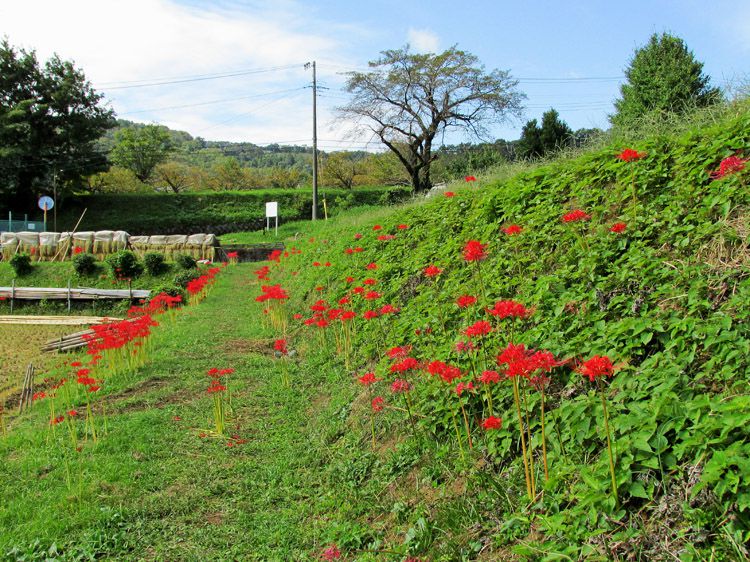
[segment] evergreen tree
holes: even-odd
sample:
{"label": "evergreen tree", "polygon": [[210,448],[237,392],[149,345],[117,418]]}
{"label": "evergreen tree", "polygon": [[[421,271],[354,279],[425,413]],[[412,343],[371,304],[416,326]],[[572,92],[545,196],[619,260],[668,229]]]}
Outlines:
{"label": "evergreen tree", "polygon": [[543,114],[540,132],[539,134],[544,154],[553,152],[571,144],[573,136],[573,131],[564,121],[560,120],[558,112],[553,108]]}
{"label": "evergreen tree", "polygon": [[653,34],[645,46],[636,50],[625,72],[627,82],[621,86],[621,98],[615,101],[616,113],[609,118],[614,125],[629,125],[650,112],[681,112],[693,106],[706,106],[721,100],[720,90],[709,86],[710,78],[703,73],[703,64],[697,61],[682,39],[663,32],[661,35]]}
{"label": "evergreen tree", "polygon": [[524,125],[518,145],[518,153],[521,158],[535,158],[543,155],[544,149],[541,138],[541,130],[536,119],[532,119]]}

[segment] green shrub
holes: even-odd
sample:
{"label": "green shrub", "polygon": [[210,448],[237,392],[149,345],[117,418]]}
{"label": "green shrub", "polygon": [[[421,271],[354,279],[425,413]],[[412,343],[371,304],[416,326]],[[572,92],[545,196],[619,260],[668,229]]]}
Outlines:
{"label": "green shrub", "polygon": [[194,270],[187,270],[177,274],[174,279],[174,284],[182,288],[186,287],[189,282],[201,276],[197,269]]}
{"label": "green shrub", "polygon": [[168,269],[168,264],[166,264],[164,255],[157,252],[149,252],[144,255],[143,260],[146,272],[152,276],[157,276],[164,272]]}
{"label": "green shrub", "polygon": [[33,268],[31,262],[31,255],[24,253],[17,253],[10,259],[9,263],[12,268],[17,276],[24,276],[30,273]]}
{"label": "green shrub", "polygon": [[93,254],[87,253],[80,253],[73,258],[72,262],[75,273],[79,276],[86,276],[93,275],[97,270],[97,259]]}
{"label": "green shrub", "polygon": [[106,261],[110,268],[113,277],[117,279],[133,279],[139,277],[144,271],[143,265],[132,251],[126,250],[121,250],[107,257]]}
{"label": "green shrub", "polygon": [[197,261],[192,256],[185,254],[177,254],[175,257],[175,262],[179,268],[186,270],[195,269],[197,266]]}

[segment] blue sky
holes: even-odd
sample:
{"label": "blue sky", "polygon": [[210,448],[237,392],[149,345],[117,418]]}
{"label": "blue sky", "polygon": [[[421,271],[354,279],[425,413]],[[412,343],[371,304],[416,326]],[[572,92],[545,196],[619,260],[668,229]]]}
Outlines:
{"label": "blue sky", "polygon": [[[526,94],[524,119],[493,128],[494,138],[518,139],[523,123],[553,106],[571,127],[607,127],[607,117],[619,92],[623,72],[635,48],[645,43],[652,33],[666,31],[682,37],[718,86],[748,85],[750,73],[750,2],[679,0],[613,2],[595,1],[456,1],[374,0],[367,2],[337,0],[223,1],[171,0],[39,0],[31,17],[26,4],[15,2],[0,6],[0,31],[13,45],[36,49],[42,59],[56,51],[61,57],[74,60],[122,118],[149,123],[160,123],[212,140],[247,141],[257,143],[311,144],[311,111],[310,72],[302,68],[305,61],[317,60],[319,82],[327,88],[320,91],[318,135],[322,149],[379,149],[368,137],[352,131],[352,124],[334,120],[334,107],[345,102],[342,72],[364,68],[381,50],[401,47],[408,42],[419,51],[440,51],[455,44],[479,57],[486,67],[507,70],[520,81],[519,89]],[[147,86],[143,84],[221,74],[240,74],[224,78]],[[457,143],[469,139],[453,135],[446,140]]]}

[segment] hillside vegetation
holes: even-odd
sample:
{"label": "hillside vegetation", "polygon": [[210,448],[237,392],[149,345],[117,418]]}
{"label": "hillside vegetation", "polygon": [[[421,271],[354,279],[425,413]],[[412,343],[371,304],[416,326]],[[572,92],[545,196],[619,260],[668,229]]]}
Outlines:
{"label": "hillside vegetation", "polygon": [[[491,559],[519,556],[548,560],[579,558],[733,560],[746,558],[750,524],[750,397],[747,393],[750,352],[748,249],[750,196],[745,169],[712,180],[710,175],[727,156],[745,156],[750,145],[750,114],[745,101],[729,107],[711,124],[674,135],[656,135],[627,146],[639,153],[621,159],[622,144],[554,162],[499,182],[462,188],[455,194],[357,223],[350,221],[315,228],[311,237],[279,257],[264,285],[281,284],[291,299],[265,302],[278,338],[284,335],[280,317],[297,313],[288,346],[324,348],[347,375],[330,393],[337,396],[339,429],[328,437],[330,486],[348,498],[330,524],[337,549],[352,553],[386,544],[399,545],[398,552],[448,560],[484,555]],[[513,373],[510,343],[552,352],[557,362]],[[614,372],[604,364],[585,362],[596,355],[611,358]],[[612,438],[612,476],[606,443]],[[509,299],[526,307],[515,315]],[[341,315],[354,309],[356,320]]]}

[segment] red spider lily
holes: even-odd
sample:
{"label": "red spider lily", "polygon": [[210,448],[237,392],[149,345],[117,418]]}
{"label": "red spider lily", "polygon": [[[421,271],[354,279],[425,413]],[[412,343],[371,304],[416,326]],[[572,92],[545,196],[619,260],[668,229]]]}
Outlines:
{"label": "red spider lily", "polygon": [[562,221],[566,223],[577,222],[586,220],[590,220],[591,216],[583,211],[584,210],[577,209],[563,215]]}
{"label": "red spider lily", "polygon": [[340,316],[340,320],[343,322],[354,318],[357,316],[356,312],[352,311],[343,311]]}
{"label": "red spider lily", "polygon": [[435,277],[439,275],[443,270],[434,265],[430,265],[423,270],[424,275],[427,277]]}
{"label": "red spider lily", "polygon": [[329,306],[324,299],[320,299],[308,308],[313,311],[320,312],[327,310]]}
{"label": "red spider lily", "polygon": [[336,545],[332,544],[323,551],[321,555],[321,559],[329,561],[331,560],[340,559],[342,555],[340,551]]}
{"label": "red spider lily", "polygon": [[348,284],[350,284],[355,281],[355,278],[351,276],[349,276],[345,278],[345,282]]}
{"label": "red spider lily", "polygon": [[320,267],[321,265],[321,263],[317,261],[314,261],[312,264],[313,267]]}
{"label": "red spider lily", "polygon": [[392,393],[403,393],[408,392],[412,389],[412,385],[408,381],[401,379],[395,379],[391,386]]}
{"label": "red spider lily", "polygon": [[497,371],[491,370],[485,370],[480,377],[479,381],[485,384],[496,383],[500,381],[500,375]]}
{"label": "red spider lily", "polygon": [[378,224],[377,224],[373,226],[372,230],[374,231],[378,231],[382,229],[382,226]]}
{"label": "red spider lily", "polygon": [[270,272],[270,267],[268,266],[264,266],[260,269],[253,271],[256,276],[258,280],[269,280],[268,276]]}
{"label": "red spider lily", "polygon": [[618,159],[625,162],[630,162],[638,160],[643,157],[646,156],[646,152],[639,152],[633,149],[627,148],[617,155]]}
{"label": "red spider lily", "polygon": [[478,299],[474,296],[468,295],[462,295],[457,299],[456,303],[459,308],[466,308],[476,303]]}
{"label": "red spider lily", "polygon": [[465,176],[465,181],[468,182],[473,182],[477,181],[475,176]]}
{"label": "red spider lily", "polygon": [[368,386],[377,382],[382,379],[377,379],[374,372],[368,372],[357,379],[362,385]]}
{"label": "red spider lily", "polygon": [[615,368],[609,357],[597,355],[580,364],[575,370],[583,375],[588,377],[591,382],[594,382],[597,378],[604,377],[609,377],[613,376]]}
{"label": "red spider lily", "polygon": [[226,391],[226,386],[222,385],[218,379],[212,379],[206,391],[208,394],[212,394],[220,392]]}
{"label": "red spider lily", "polygon": [[442,380],[448,384],[452,384],[452,382],[462,376],[461,370],[457,367],[449,365],[441,361],[436,360],[427,365],[427,371],[432,375],[438,375]]}
{"label": "red spider lily", "polygon": [[50,425],[57,425],[65,420],[65,417],[62,415],[59,416],[54,418],[50,420]]}
{"label": "red spider lily", "polygon": [[351,248],[346,248],[344,251],[344,253],[348,255],[352,255],[354,252],[355,251]]}
{"label": "red spider lily", "polygon": [[71,362],[70,365],[72,367],[82,367],[82,363],[79,361],[74,361],[76,362]]}
{"label": "red spider lily", "polygon": [[493,308],[488,308],[487,312],[493,316],[502,319],[510,317],[515,318],[524,318],[529,316],[530,312],[523,304],[513,300],[502,300],[496,302]]}
{"label": "red spider lily", "polygon": [[76,410],[74,409],[67,411],[67,415],[70,417],[77,417],[79,414],[80,413]]}
{"label": "red spider lily", "polygon": [[464,247],[463,252],[464,261],[473,262],[484,260],[487,256],[486,249],[486,245],[476,240],[469,240]]}
{"label": "red spider lily", "polygon": [[274,344],[274,350],[278,352],[283,355],[287,355],[288,353],[287,340],[285,339],[277,339]]}
{"label": "red spider lily", "polygon": [[399,224],[398,226],[397,224],[397,229],[401,230],[405,230],[409,228],[410,227],[406,224]]}
{"label": "red spider lily", "polygon": [[350,303],[350,298],[348,297],[341,297],[343,298],[339,299],[338,304],[343,306]]}
{"label": "red spider lily", "polygon": [[367,270],[376,270],[378,267],[376,263],[372,262],[373,263],[369,263],[366,267]]}
{"label": "red spider lily", "polygon": [[76,255],[81,254],[84,250],[84,248],[77,246],[73,248],[73,253]]}
{"label": "red spider lily", "polygon": [[373,278],[367,278],[363,281],[363,285],[366,285],[371,286],[377,284],[377,280]]}
{"label": "red spider lily", "polygon": [[722,160],[718,169],[709,173],[709,177],[713,180],[717,180],[734,173],[741,171],[745,168],[745,163],[749,160],[743,159],[735,155],[726,158]]}
{"label": "red spider lily", "polygon": [[492,416],[488,416],[482,423],[482,427],[487,431],[498,430],[502,428],[502,418]]}
{"label": "red spider lily", "polygon": [[233,259],[237,259],[239,257],[239,253],[236,251],[232,252],[228,252],[226,253],[226,257],[231,260]]}
{"label": "red spider lily", "polygon": [[363,298],[366,300],[376,300],[382,297],[382,294],[376,291],[368,291],[368,292],[364,294]]}
{"label": "red spider lily", "polygon": [[293,316],[294,319],[297,320],[304,318],[302,317],[304,316],[300,313],[295,313]]}
{"label": "red spider lily", "polygon": [[508,226],[501,229],[505,234],[509,236],[513,236],[521,233],[523,229],[522,227],[516,224],[513,224]]}
{"label": "red spider lily", "polygon": [[391,304],[386,304],[381,307],[379,311],[380,315],[382,316],[393,313],[396,313],[400,311],[400,309]]}
{"label": "red spider lily", "polygon": [[464,332],[467,337],[471,338],[484,336],[492,332],[492,327],[490,323],[481,319],[471,326],[467,327]]}
{"label": "red spider lily", "polygon": [[473,391],[474,387],[472,382],[465,383],[463,382],[459,382],[457,386],[455,387],[455,391],[458,396],[461,396],[464,391]]}
{"label": "red spider lily", "polygon": [[354,239],[357,240],[361,239],[364,236],[360,233],[356,233],[354,236]]}
{"label": "red spider lily", "polygon": [[261,288],[263,294],[254,299],[258,302],[264,302],[268,300],[284,300],[289,298],[289,296],[284,289],[281,288],[280,284],[270,286],[264,285]]}
{"label": "red spider lily", "polygon": [[394,373],[399,372],[406,372],[410,370],[416,370],[420,368],[420,365],[416,358],[410,357],[406,357],[399,362],[395,364],[390,367],[390,372]]}
{"label": "red spider lily", "polygon": [[377,240],[382,241],[387,241],[395,239],[396,237],[395,235],[385,234],[383,235],[381,235],[377,236]]}
{"label": "red spider lily", "polygon": [[406,346],[397,346],[390,349],[387,353],[388,357],[392,359],[403,358],[408,357],[412,349],[411,344]]}
{"label": "red spider lily", "polygon": [[327,267],[331,267],[331,262],[325,262],[324,266]]}
{"label": "red spider lily", "polygon": [[451,198],[455,196],[456,195],[454,192],[450,191],[446,191],[444,194],[445,197]]}
{"label": "red spider lily", "polygon": [[379,412],[383,410],[384,406],[384,400],[381,396],[377,396],[372,400],[371,404],[372,410],[375,412]]}
{"label": "red spider lily", "polygon": [[279,263],[282,255],[282,251],[280,250],[274,250],[268,255],[267,260],[269,261],[273,261]]}
{"label": "red spider lily", "polygon": [[377,318],[378,318],[378,314],[376,311],[372,310],[368,310],[363,313],[363,318],[367,320],[371,320]]}
{"label": "red spider lily", "polygon": [[46,398],[47,396],[45,392],[41,391],[41,392],[34,393],[32,397],[32,401],[35,401]]}
{"label": "red spider lily", "polygon": [[617,222],[610,227],[610,232],[617,233],[621,233],[626,230],[627,225],[623,222]]}

